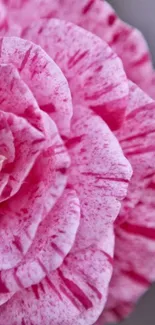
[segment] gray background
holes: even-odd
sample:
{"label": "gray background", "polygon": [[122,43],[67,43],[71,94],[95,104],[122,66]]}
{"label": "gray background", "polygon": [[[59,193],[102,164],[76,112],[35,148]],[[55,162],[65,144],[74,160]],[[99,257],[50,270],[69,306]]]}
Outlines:
{"label": "gray background", "polygon": [[[145,36],[147,40],[153,57],[154,62],[155,64],[155,0],[108,0],[113,6],[116,10],[121,18],[125,21],[137,27],[142,31]],[[155,284],[151,289],[138,303],[132,315],[126,320],[120,323],[119,325],[155,325]]]}
{"label": "gray background", "polygon": [[134,26],[138,27],[143,33],[145,36],[147,40],[153,56],[155,63],[155,0],[109,0],[109,1],[119,14],[119,16],[123,18],[124,21],[128,22]]}

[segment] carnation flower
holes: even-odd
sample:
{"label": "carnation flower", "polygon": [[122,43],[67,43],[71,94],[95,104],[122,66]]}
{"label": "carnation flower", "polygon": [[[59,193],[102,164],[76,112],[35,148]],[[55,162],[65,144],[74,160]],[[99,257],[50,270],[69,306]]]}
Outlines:
{"label": "carnation flower", "polygon": [[[17,35],[30,41],[25,42],[17,38],[3,38],[7,45],[2,63],[11,64],[15,67],[37,102],[40,114],[47,115],[54,121],[67,158],[71,160],[70,165],[59,168],[66,179],[51,206],[46,198],[42,198],[43,205],[50,205],[37,225],[35,233],[30,244],[19,261],[2,271],[3,284],[8,291],[2,292],[1,299],[3,305],[2,322],[10,325],[10,316],[19,319],[18,324],[41,324],[41,316],[45,324],[50,324],[51,318],[54,324],[93,324],[103,309],[103,313],[97,323],[102,325],[106,321],[114,321],[126,316],[132,309],[139,296],[144,292],[155,278],[153,255],[154,247],[154,207],[153,200],[154,190],[155,128],[154,124],[155,112],[155,102],[138,87],[139,86],[154,98],[154,73],[147,45],[139,31],[120,21],[108,3],[97,0],[80,2],[68,0],[62,2],[45,0],[35,1],[10,1],[6,5],[1,20],[1,35]],[[132,165],[133,175],[128,190],[128,194],[119,213],[120,202],[124,197],[131,174],[129,166],[122,154],[114,135],[117,137],[125,155]],[[53,66],[62,69],[53,79],[53,67],[42,76],[40,71],[46,69],[45,57],[52,61]],[[75,213],[70,213],[68,200],[73,193],[79,207]],[[116,241],[112,280],[108,289],[112,272],[113,242],[114,244],[113,225],[115,221]],[[128,78],[135,82],[127,81],[123,68],[118,58],[102,40],[106,41],[121,58]],[[16,57],[20,47],[26,49],[23,55],[24,69],[20,67],[20,54]],[[31,53],[32,49],[44,53],[44,63]],[[66,236],[58,235],[58,226],[60,218]],[[70,23],[54,19],[54,17],[71,21],[85,28],[84,30]],[[44,273],[38,267],[38,259],[43,258]],[[38,160],[39,154],[29,172],[33,173]],[[9,55],[10,42],[17,44]],[[29,176],[28,172],[22,181],[19,193],[24,186],[25,178]],[[104,252],[103,261],[98,253],[98,249]],[[28,114],[29,118],[34,110],[34,106]],[[105,121],[113,132],[113,136],[105,123]],[[104,309],[107,295],[109,291],[107,304]],[[33,44],[39,44],[44,51]],[[66,220],[63,215],[67,208]],[[45,123],[43,128],[49,133]],[[54,232],[50,226],[54,222]],[[52,92],[48,85],[52,83]],[[3,252],[3,258],[9,259]],[[69,93],[70,88],[72,99],[72,103]],[[1,80],[5,79],[8,86],[8,77]],[[11,200],[16,199],[17,193]],[[105,134],[107,141],[103,141]],[[24,70],[28,65],[30,69]],[[90,30],[93,35],[85,30]],[[108,170],[103,167],[108,165]],[[42,166],[46,166],[45,160]],[[59,219],[55,219],[59,213]],[[144,258],[147,262],[144,266]],[[51,292],[51,280],[53,288]],[[66,248],[64,253],[62,247]]]}

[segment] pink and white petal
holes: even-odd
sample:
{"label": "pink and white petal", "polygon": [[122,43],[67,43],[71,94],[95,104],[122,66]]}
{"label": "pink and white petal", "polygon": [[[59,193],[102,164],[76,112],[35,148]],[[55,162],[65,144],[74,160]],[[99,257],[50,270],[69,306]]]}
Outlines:
{"label": "pink and white petal", "polygon": [[53,0],[52,2],[49,0],[33,0],[33,2],[30,0],[25,1],[23,0],[3,0],[5,4],[8,11],[7,16],[9,20],[18,21],[23,29],[30,25],[33,21],[37,21],[40,18],[53,18],[58,17],[56,18],[64,19],[67,21],[71,21],[77,24],[81,23],[87,19],[88,21],[89,12],[92,11],[92,7],[96,8],[99,2],[92,0],[84,0],[80,2],[76,0],[68,0],[63,2],[60,0]]}
{"label": "pink and white petal", "polygon": [[129,81],[129,87],[130,91],[129,96],[129,101],[127,109],[126,116],[124,123],[121,129],[115,133],[120,143],[124,153],[130,162],[132,166],[133,170],[133,175],[131,181],[129,185],[128,194],[123,203],[122,208],[118,222],[119,223],[123,222],[124,219],[127,219],[130,214],[130,210],[137,204],[140,199],[143,190],[146,184],[155,172],[155,167],[154,163],[155,157],[155,126],[154,122],[155,118],[155,102],[133,83]]}
{"label": "pink and white petal", "polygon": [[1,306],[7,302],[13,295],[12,293],[3,293],[5,294],[0,294],[0,306]]}
{"label": "pink and white petal", "polygon": [[[104,318],[109,321],[109,315],[112,313],[116,320],[128,316],[128,314],[132,309],[139,298],[148,288],[155,279],[155,259],[154,255],[155,245],[155,230],[154,207],[154,188],[150,188],[151,183],[144,191],[140,201],[130,215],[130,219],[119,227],[116,228],[116,245],[114,263],[114,271],[109,291],[109,295],[106,309],[103,314]],[[120,300],[118,296],[118,289],[120,293]],[[149,202],[147,202],[147,197],[149,197]],[[122,308],[123,306],[127,308]]]}
{"label": "pink and white petal", "polygon": [[40,131],[44,132],[45,127],[43,124],[41,112],[36,100],[32,93],[28,87],[21,78],[17,69],[11,64],[0,64],[0,76],[1,74],[0,83],[0,107],[1,111],[3,111],[15,114],[17,116],[23,117],[34,127]]}
{"label": "pink and white petal", "polygon": [[[91,324],[97,319],[106,301],[107,292],[112,270],[112,264],[113,244],[114,239],[113,230],[113,222],[119,210],[120,204],[116,202],[122,199],[126,193],[127,185],[129,179],[131,175],[131,169],[122,152],[116,139],[104,122],[99,117],[94,115],[90,110],[78,107],[79,115],[73,122],[72,139],[66,143],[73,160],[68,188],[73,180],[78,193],[82,196],[82,192],[78,177],[83,177],[82,183],[86,182],[85,189],[88,190],[89,185],[93,190],[93,184],[99,181],[97,176],[105,178],[105,187],[102,194],[103,183],[94,197],[92,190],[86,199],[89,205],[92,199],[95,206],[93,212],[101,209],[103,213],[99,213],[97,227],[89,233],[90,229],[87,228],[86,238],[84,243],[84,232],[81,225],[81,238],[79,235],[75,242],[75,246],[59,270],[51,273],[43,280],[41,284],[34,285],[29,289],[16,294],[9,302],[5,304],[0,317],[0,324],[5,321],[5,325],[9,324],[10,318],[8,320],[8,310],[14,313],[9,315],[15,324],[24,322],[28,324],[32,323],[38,325],[42,322],[49,324],[53,321],[55,325],[62,323],[66,325],[73,324],[81,325],[86,323]],[[86,210],[81,213],[81,224],[84,228],[87,221],[87,215],[90,211]],[[106,210],[109,210],[109,217],[108,224],[105,223],[106,216],[103,215]],[[96,215],[89,216],[92,226],[96,219]],[[94,173],[95,175],[91,175],[91,182],[88,182],[86,173]],[[99,230],[100,226],[104,226],[101,241]],[[79,151],[81,152],[81,160],[78,165]],[[90,154],[86,154],[89,146]],[[77,146],[74,158],[75,145]],[[99,232],[97,238],[96,228]],[[78,124],[83,127],[79,129]],[[81,136],[84,138],[79,142]],[[81,201],[83,207],[85,202]],[[85,162],[85,152],[87,158]],[[105,200],[102,204],[102,202],[105,196]]]}
{"label": "pink and white petal", "polygon": [[105,303],[107,288],[111,274],[111,266],[108,261],[106,255],[98,248],[92,246],[74,255],[70,254],[66,259],[66,262],[56,271],[50,274],[40,283],[18,293],[4,305],[0,309],[0,325],[10,325],[10,317],[14,325],[24,324],[29,325],[39,325],[43,324],[50,325],[52,320],[54,325],[58,325],[62,324],[67,325],[84,325],[86,324],[91,325],[98,317]]}
{"label": "pink and white petal", "polygon": [[[5,121],[9,130],[9,135],[11,134],[13,140],[12,144],[12,138],[10,144],[10,136],[6,138],[6,129],[4,130],[4,123],[2,133],[3,139],[1,136],[0,150],[2,154],[5,158],[2,169],[1,173],[1,177],[5,177],[8,173],[8,178],[7,183],[2,190],[0,198],[0,203],[17,193],[35,162],[36,158],[38,157],[42,150],[44,146],[45,138],[43,134],[37,130],[32,127],[25,119],[18,117],[11,113],[1,111],[1,117],[3,114],[3,121]],[[11,156],[10,153],[10,145],[11,147]],[[5,137],[5,143],[4,140],[4,135]]]}
{"label": "pink and white petal", "polygon": [[73,245],[80,220],[80,204],[77,196],[75,191],[67,189],[57,203],[55,207],[51,210],[49,214],[45,219],[40,225],[37,232],[36,236],[33,242],[31,247],[26,255],[22,260],[20,264],[14,269],[6,270],[1,272],[1,280],[5,288],[7,288],[8,292],[14,292],[18,291],[22,289],[38,283],[48,274],[52,271],[56,270],[62,263],[64,259],[71,249]]}
{"label": "pink and white petal", "polygon": [[151,56],[149,52],[148,46],[142,34],[136,29],[130,26],[119,19],[114,10],[106,1],[96,0],[86,0],[82,1],[76,0],[68,0],[64,2],[56,0],[54,1],[47,0],[33,1],[33,5],[31,0],[25,2],[21,1],[17,6],[16,1],[8,1],[8,15],[15,21],[20,20],[20,24],[24,29],[32,23],[40,18],[57,18],[64,19],[72,22],[95,34],[107,42],[121,58],[128,76],[131,80],[137,84],[151,96],[155,98],[155,75],[152,64]]}
{"label": "pink and white petal", "polygon": [[36,178],[38,183],[39,183],[41,188],[42,194],[46,195],[46,199],[43,200],[44,208],[44,212],[46,216],[50,211],[58,199],[62,194],[66,186],[68,178],[68,170],[70,166],[70,158],[66,148],[59,134],[57,127],[53,121],[49,117],[49,115],[42,111],[42,120],[44,124],[44,128],[47,141],[46,142],[46,146],[43,152],[39,157],[36,162],[35,168],[32,172],[32,177],[31,181],[33,185],[34,178]]}
{"label": "pink and white petal", "polygon": [[28,85],[37,101],[41,109],[47,112],[51,116],[58,126],[60,130],[60,132],[64,135],[68,134],[70,127],[70,122],[72,115],[72,106],[70,92],[67,81],[59,68],[49,56],[38,46],[28,41],[15,37],[5,37],[0,39],[1,45],[1,51],[0,64],[5,64],[12,63],[18,70],[24,82]]}
{"label": "pink and white petal", "polygon": [[[102,310],[106,301],[108,287],[112,271],[112,261],[114,242],[113,223],[120,209],[120,205],[119,200],[123,199],[126,193],[128,181],[131,175],[131,169],[121,150],[116,139],[102,119],[95,115],[89,110],[78,107],[79,115],[73,122],[72,129],[72,138],[66,142],[67,146],[72,158],[71,175],[69,181],[68,187],[72,187],[72,181],[79,196],[81,205],[81,221],[79,230],[72,250],[58,271],[53,272],[44,279],[41,284],[34,285],[29,289],[17,294],[9,302],[5,304],[0,317],[0,323],[5,320],[5,324],[7,325],[8,321],[8,310],[15,310],[14,319],[19,319],[19,324],[24,320],[28,324],[32,323],[38,325],[43,321],[48,325],[53,320],[54,324],[73,324],[81,325],[86,323],[91,324],[96,321]],[[98,219],[96,216],[96,211],[98,211]],[[79,185],[79,179],[83,181]],[[85,187],[83,192],[82,185]],[[101,181],[101,185],[97,183]],[[97,191],[96,183],[98,187]]]}
{"label": "pink and white petal", "polygon": [[[8,12],[6,13],[7,15],[6,17],[0,25],[0,36],[16,36],[20,37],[22,33],[22,29],[21,25],[20,25],[15,21],[11,19],[8,19]],[[1,11],[1,7],[0,9]]]}
{"label": "pink and white petal", "polygon": [[1,0],[0,5],[0,30],[3,25],[6,19],[7,13],[6,7],[5,6],[2,2]]}
{"label": "pink and white petal", "polygon": [[128,78],[134,82],[151,96],[155,98],[155,84],[154,79],[155,73],[153,69],[153,65],[150,51],[146,42],[143,36],[140,31],[129,25],[125,23],[119,19],[111,6],[105,0],[103,4],[100,0],[100,6],[103,6],[102,15],[103,13],[102,32],[102,37],[112,48],[119,56],[122,59]]}
{"label": "pink and white petal", "polygon": [[16,266],[27,252],[31,245],[37,230],[40,223],[47,215],[61,195],[66,185],[67,179],[67,172],[70,162],[67,152],[60,138],[55,124],[47,114],[42,112],[42,118],[46,126],[46,140],[44,149],[37,159],[29,174],[23,183],[18,193],[8,201],[1,206],[0,230],[1,232],[0,240],[1,242],[0,247],[1,269],[5,270]]}
{"label": "pink and white petal", "polygon": [[7,120],[8,118],[7,114],[1,111],[0,114],[0,147],[1,165],[1,170],[2,170],[7,159],[8,163],[9,163],[13,162],[15,158],[15,153],[14,138],[10,128]]}
{"label": "pink and white petal", "polygon": [[108,236],[111,236],[111,226],[119,212],[120,208],[120,201],[125,197],[128,185],[131,175],[131,166],[123,155],[122,151],[117,140],[104,122],[99,116],[95,116],[91,110],[87,109],[79,106],[75,108],[80,116],[73,118],[71,138],[65,143],[71,157],[72,164],[70,170],[68,182],[68,186],[75,188],[79,197],[81,205],[81,220],[79,229],[76,240],[75,250],[85,248],[90,245],[98,243],[98,244],[101,249],[105,246],[105,251],[112,256],[112,247],[108,240]]}
{"label": "pink and white petal", "polygon": [[74,104],[83,104],[83,107],[88,107],[103,118],[108,123],[112,129],[117,129],[121,125],[123,121],[128,98],[128,84],[124,70],[121,61],[111,49],[100,39],[94,35],[79,27],[67,22],[54,19],[44,19],[39,21],[25,31],[24,37],[29,39],[40,45],[54,60],[62,70],[69,83],[73,99]]}

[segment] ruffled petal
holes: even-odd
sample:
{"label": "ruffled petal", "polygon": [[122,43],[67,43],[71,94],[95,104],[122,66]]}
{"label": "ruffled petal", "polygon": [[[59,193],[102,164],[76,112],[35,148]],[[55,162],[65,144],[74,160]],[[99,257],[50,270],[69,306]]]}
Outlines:
{"label": "ruffled petal", "polygon": [[65,143],[71,158],[72,163],[68,180],[68,186],[74,186],[78,194],[81,205],[81,220],[76,240],[75,250],[85,248],[90,245],[98,243],[100,248],[105,244],[107,254],[112,255],[112,247],[109,243],[108,239],[112,234],[111,224],[113,223],[120,209],[120,201],[124,198],[128,185],[128,181],[131,175],[131,169],[126,159],[122,156],[122,152],[116,139],[103,121],[99,117],[94,115],[91,111],[79,106],[75,108],[78,112],[78,117],[74,117],[72,123],[72,131],[71,138]]}
{"label": "ruffled petal", "polygon": [[[19,21],[20,27],[21,25],[23,29],[26,28],[32,23],[40,18],[55,18],[65,19],[66,21],[70,21],[90,31],[106,41],[121,58],[123,62],[126,72],[129,78],[138,85],[151,96],[155,98],[155,75],[153,68],[151,57],[147,44],[142,34],[136,29],[123,22],[116,14],[113,8],[106,1],[96,0],[86,0],[82,1],[76,0],[68,0],[63,2],[59,0],[52,0],[54,1],[46,0],[20,1],[17,6],[17,0],[12,1],[7,1],[8,17],[8,22],[10,19],[14,22]],[[12,30],[12,35],[18,35],[13,33],[17,31]]]}
{"label": "ruffled petal", "polygon": [[[154,255],[155,247],[155,230],[154,207],[155,207],[154,200],[155,182],[153,178],[144,191],[140,200],[130,215],[130,218],[118,228],[116,228],[116,246],[114,264],[114,272],[111,283],[109,293],[109,297],[106,309],[103,313],[103,319],[107,321],[111,320],[115,321],[127,317],[132,310],[134,305],[141,295],[143,295],[148,288],[155,279],[155,267],[154,269],[155,259]],[[118,292],[120,293],[118,297]]]}
{"label": "ruffled petal", "polygon": [[[154,210],[154,190],[155,188],[153,175],[155,175],[155,167],[154,163],[155,159],[155,127],[154,123],[155,117],[155,105],[154,101],[135,85],[130,82],[130,88],[129,103],[126,114],[126,119],[122,128],[116,134],[126,156],[129,160],[133,169],[133,175],[129,185],[127,198],[122,203],[122,209],[118,219],[116,221],[115,231],[116,239],[114,262],[114,269],[109,291],[108,301],[104,311],[96,324],[99,325],[105,322],[114,322],[127,317],[134,307],[134,305],[139,298],[148,288],[155,279],[154,256],[154,243],[155,233]],[[118,298],[118,292],[120,293]]]}
{"label": "ruffled petal", "polygon": [[150,51],[146,42],[141,32],[133,27],[132,27],[121,20],[117,16],[112,7],[105,1],[103,5],[104,9],[103,14],[103,21],[104,27],[102,36],[119,56],[122,59],[125,70],[127,74],[128,78],[134,82],[147,93],[155,99],[155,73],[153,69],[153,65]]}
{"label": "ruffled petal", "polygon": [[[1,207],[0,230],[1,234],[0,239],[0,247],[1,269],[7,269],[16,265],[26,253],[30,246],[35,236],[38,227],[40,223],[47,215],[57,200],[61,195],[65,187],[67,179],[67,172],[70,162],[68,155],[62,141],[59,136],[58,131],[53,121],[43,112],[42,115],[46,131],[46,141],[43,149],[26,179],[24,181],[19,192],[8,201],[4,202]],[[18,124],[18,129],[22,128],[23,123]],[[19,117],[17,117],[18,123],[19,121]]]}
{"label": "ruffled petal", "polygon": [[29,39],[40,45],[53,59],[61,68],[69,83],[72,94],[74,104],[83,104],[84,107],[88,107],[103,118],[108,123],[112,129],[117,129],[123,122],[128,96],[128,83],[120,60],[105,43],[94,35],[70,23],[53,19],[47,19],[45,20],[41,20],[26,30],[24,34],[24,37]]}
{"label": "ruffled petal", "polygon": [[50,325],[52,320],[53,324],[58,325],[62,324],[67,325],[79,325],[92,324],[96,319],[101,311],[101,306],[105,303],[107,286],[111,272],[111,268],[107,259],[103,252],[95,247],[91,247],[80,252],[69,256],[66,260],[65,264],[58,270],[50,274],[39,284],[33,286],[14,295],[12,299],[11,299],[0,308],[0,325],[10,325],[10,318],[13,325],[18,325],[22,324],[31,325],[39,325],[43,324]]}
{"label": "ruffled petal", "polygon": [[6,64],[10,63],[16,67],[20,73],[21,77],[24,81],[29,87],[37,101],[41,109],[49,114],[56,123],[61,133],[61,134],[65,135],[69,133],[70,127],[70,123],[72,115],[72,104],[71,100],[70,91],[66,80],[58,66],[54,62],[41,48],[34,44],[28,41],[15,37],[5,37],[0,39],[0,55],[0,64]]}
{"label": "ruffled petal", "polygon": [[[1,131],[0,150],[1,154],[4,158],[3,165],[1,168],[1,182],[0,201],[2,202],[17,193],[34,164],[36,159],[43,149],[45,138],[44,134],[29,123],[25,119],[15,115],[16,111],[25,108],[22,106],[24,98],[28,108],[27,93],[25,93],[25,98],[22,91],[24,89],[24,85],[22,83],[22,87],[17,88],[16,79],[15,80],[16,71],[11,65],[0,65],[0,89],[1,121],[0,125]],[[32,96],[30,103],[33,106],[34,101]]]}
{"label": "ruffled petal", "polygon": [[58,270],[47,274],[42,282],[18,293],[4,305],[0,315],[0,325],[4,322],[9,325],[10,316],[15,325],[21,323],[39,325],[43,323],[50,324],[52,320],[55,325],[61,324],[68,325],[76,324],[77,325],[91,324],[95,322],[101,312],[106,301],[108,287],[112,271],[112,261],[114,241],[113,227],[113,223],[120,209],[120,202],[126,194],[128,182],[131,176],[131,168],[124,156],[120,147],[116,139],[102,119],[94,114],[88,109],[83,109],[83,107],[77,107],[78,115],[72,120],[72,134],[70,139],[65,142],[71,156],[72,164],[70,168],[70,176],[68,180],[68,190],[75,188],[79,196],[81,207],[81,217],[80,224],[74,245],[70,252]]}
{"label": "ruffled petal", "polygon": [[[30,126],[25,119],[19,118],[12,114],[8,113],[1,112],[1,126],[1,130],[0,150],[2,155],[5,159],[1,171],[0,177],[3,184],[0,189],[0,203],[6,200],[12,196],[17,193],[34,164],[37,158],[42,150],[45,139],[42,133],[35,129]],[[7,183],[3,182],[3,175],[5,180],[7,175]]]}
{"label": "ruffled petal", "polygon": [[130,91],[129,96],[129,101],[126,113],[126,117],[123,125],[121,129],[115,133],[120,143],[124,153],[130,162],[132,166],[133,170],[133,175],[129,186],[127,198],[123,202],[120,216],[118,219],[118,223],[124,222],[123,220],[127,219],[130,214],[130,212],[139,201],[143,190],[145,186],[150,180],[152,176],[155,172],[155,167],[154,163],[155,157],[155,126],[154,122],[155,118],[155,102],[133,83],[129,81],[129,87]]}
{"label": "ruffled petal", "polygon": [[[36,236],[32,243],[31,247],[28,252],[23,258],[16,268],[4,271],[1,272],[1,278],[3,285],[7,290],[9,292],[15,292],[27,287],[34,285],[41,281],[45,276],[59,267],[62,263],[65,257],[69,252],[73,245],[80,220],[80,204],[77,196],[75,191],[67,189],[57,203],[55,207],[51,210],[49,214],[45,219],[40,225],[37,232]],[[2,290],[0,287],[0,293]]]}

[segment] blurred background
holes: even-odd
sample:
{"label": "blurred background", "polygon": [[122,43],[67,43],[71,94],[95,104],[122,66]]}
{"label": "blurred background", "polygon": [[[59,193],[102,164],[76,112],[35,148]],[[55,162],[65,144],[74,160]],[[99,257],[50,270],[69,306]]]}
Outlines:
{"label": "blurred background", "polygon": [[151,51],[154,63],[155,65],[155,0],[109,0],[108,2],[115,8],[121,18],[125,21],[136,27],[141,30],[147,40],[149,46]]}
{"label": "blurred background", "polygon": [[[154,65],[155,63],[155,0],[109,0],[109,2],[113,6],[120,17],[125,21],[141,30],[147,40],[150,50],[152,54]],[[151,289],[147,292],[145,296],[141,298],[131,316],[126,320],[116,325],[155,325],[155,283]]]}

